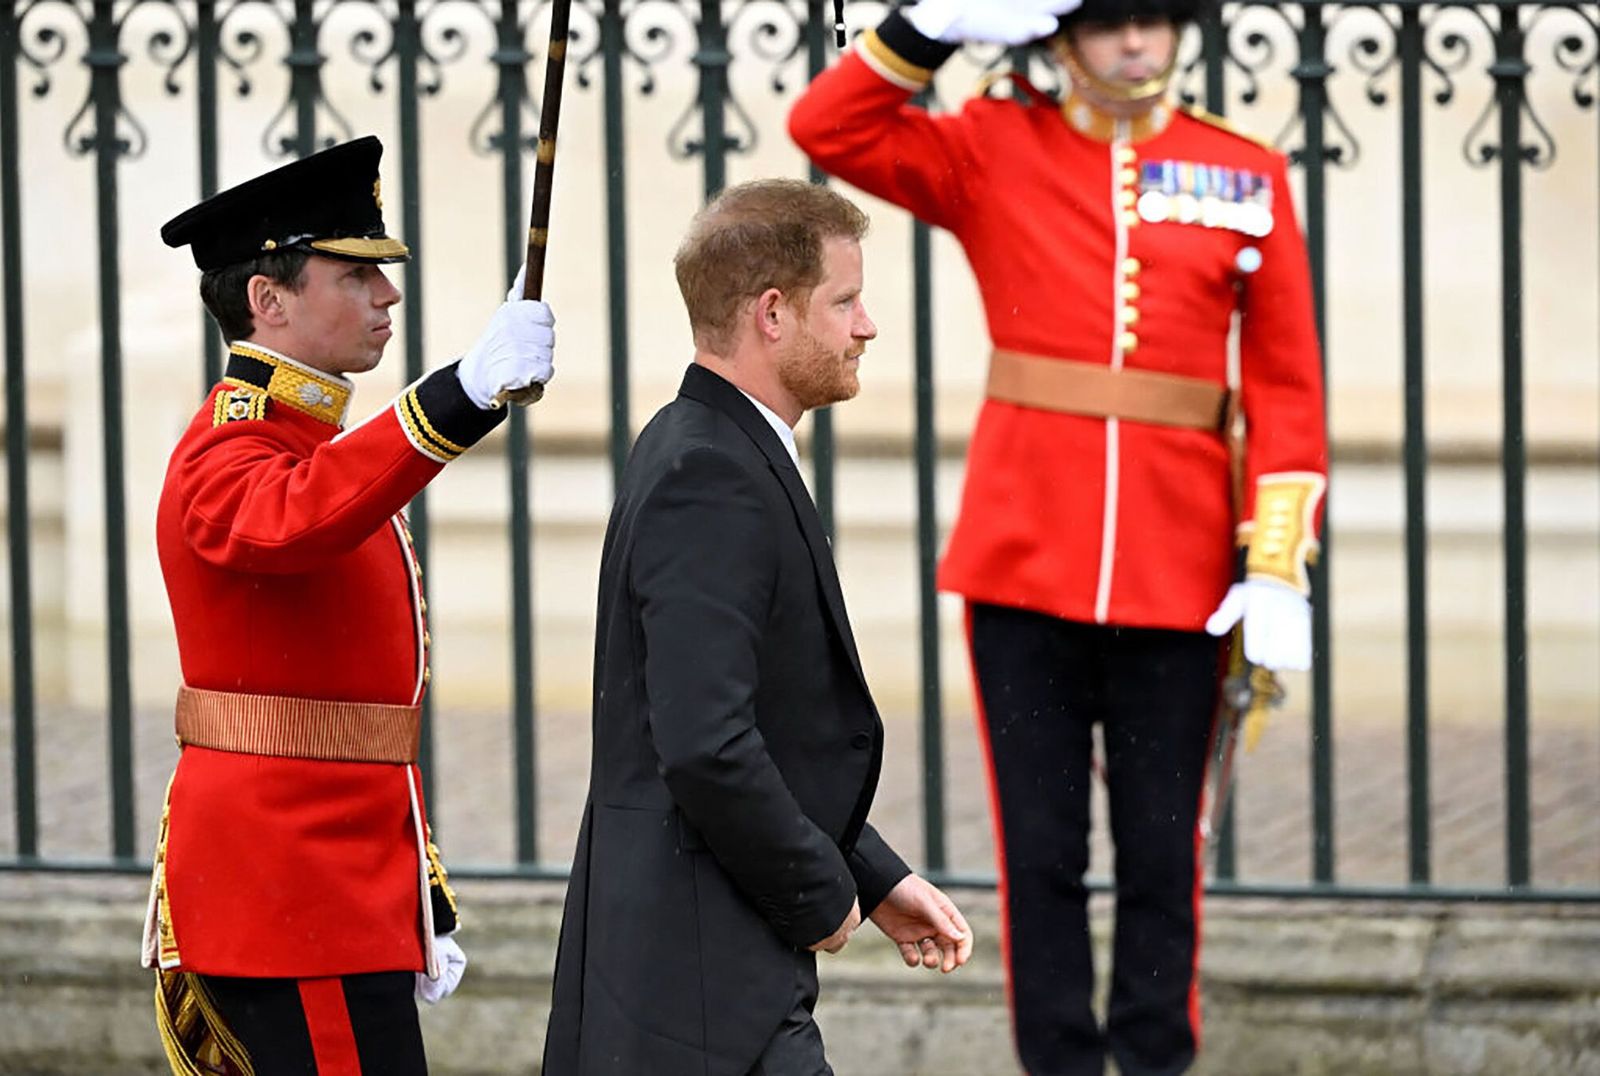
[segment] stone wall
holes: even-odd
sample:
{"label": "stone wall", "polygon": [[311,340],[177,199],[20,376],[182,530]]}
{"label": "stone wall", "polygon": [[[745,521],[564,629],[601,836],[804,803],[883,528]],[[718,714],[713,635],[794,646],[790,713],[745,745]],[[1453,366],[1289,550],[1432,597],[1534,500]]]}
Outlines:
{"label": "stone wall", "polygon": [[[1203,968],[1207,1024],[1200,1076],[1419,1076],[1481,1074],[1532,1076],[1600,1072],[1600,906],[1240,900],[1218,898],[1208,903]],[[151,1021],[151,978],[136,965],[144,884],[128,877],[0,874],[0,1073],[33,1076],[165,1073],[165,1065]],[[980,938],[974,962],[951,978],[905,970],[893,948],[867,930],[841,957],[822,959],[823,996],[819,1017],[838,1076],[1011,1076],[1011,1061],[993,894],[957,893]],[[495,1076],[536,1072],[548,1004],[561,886],[470,881],[461,886],[467,916],[462,938],[472,963],[460,993],[423,1017],[435,1076]],[[1103,951],[1107,922],[1103,900],[1097,898],[1096,931]]]}

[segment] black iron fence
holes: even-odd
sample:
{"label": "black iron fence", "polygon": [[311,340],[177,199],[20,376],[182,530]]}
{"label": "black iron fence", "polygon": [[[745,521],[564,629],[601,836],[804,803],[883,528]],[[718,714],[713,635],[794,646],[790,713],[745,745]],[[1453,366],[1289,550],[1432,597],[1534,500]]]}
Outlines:
{"label": "black iron fence", "polygon": [[[1252,114],[1249,125],[1273,131],[1303,174],[1302,218],[1311,255],[1319,327],[1327,333],[1329,228],[1358,208],[1330,202],[1329,175],[1358,167],[1363,150],[1329,92],[1335,80],[1357,81],[1398,147],[1400,229],[1383,258],[1400,262],[1402,324],[1407,806],[1407,885],[1378,891],[1341,884],[1335,861],[1335,710],[1328,580],[1339,564],[1339,534],[1329,531],[1315,576],[1315,648],[1306,792],[1310,806],[1310,877],[1282,891],[1237,877],[1232,825],[1219,841],[1216,887],[1224,890],[1600,899],[1600,889],[1544,886],[1532,873],[1525,405],[1524,184],[1530,171],[1553,168],[1559,147],[1527,91],[1534,72],[1554,72],[1571,85],[1566,107],[1600,118],[1600,5],[1593,3],[1323,3],[1228,3],[1185,42],[1179,91],[1217,112],[1250,114],[1267,90],[1294,85],[1294,104],[1282,114]],[[218,0],[5,0],[0,6],[0,267],[3,280],[15,851],[0,868],[141,869],[145,835],[135,825],[124,424],[120,194],[129,165],[159,152],[124,84],[130,64],[153,65],[168,96],[193,101],[198,175],[168,178],[203,197],[219,189],[219,136],[227,108],[270,68],[287,73],[287,94],[260,139],[273,156],[301,155],[355,133],[324,87],[328,65],[357,64],[369,71],[371,92],[395,107],[400,234],[422,232],[420,112],[455,66],[488,64],[496,84],[468,138],[499,163],[506,275],[522,258],[526,177],[535,137],[530,72],[541,68],[545,4],[487,0]],[[1432,110],[1481,110],[1453,167],[1491,172],[1498,186],[1500,335],[1502,409],[1496,442],[1503,500],[1504,666],[1503,884],[1456,891],[1437,886],[1431,848],[1429,634],[1425,298],[1425,198],[1451,198],[1449,176],[1425,176],[1424,127]],[[30,520],[28,370],[41,359],[27,351],[23,223],[31,193],[21,131],[31,101],[59,94],[63,72],[85,69],[88,87],[58,151],[93,163],[106,599],[107,737],[112,808],[109,856],[86,863],[41,856]],[[822,0],[578,0],[573,17],[573,92],[598,96],[603,125],[610,386],[608,454],[619,471],[631,441],[626,120],[630,99],[653,92],[660,67],[684,45],[699,88],[666,138],[681,167],[699,167],[707,196],[726,184],[728,163],[763,137],[729,80],[742,64],[762,69],[776,94],[790,93],[831,60],[831,5]],[[933,239],[922,224],[912,228],[915,509],[921,616],[923,864],[948,881],[983,881],[948,870],[939,630],[932,574],[939,542],[935,498]],[[532,877],[561,873],[537,847],[533,618],[527,415],[513,411],[506,443],[509,495],[515,862],[508,873]],[[825,524],[835,526],[837,445],[830,413],[813,417],[814,491]],[[420,376],[426,299],[419,265],[404,267],[405,375]],[[1059,82],[1041,55],[969,48],[978,66],[1024,65],[1046,86]],[[217,336],[205,330],[195,384],[212,384],[221,366]],[[334,8],[370,10],[363,28],[333,40]],[[852,29],[875,24],[888,4],[847,4]],[[428,498],[412,507],[420,556],[428,559]],[[471,23],[494,38],[487,57],[470,52],[463,27]],[[285,49],[275,53],[255,24],[264,18],[277,24]],[[431,722],[425,723],[424,762],[432,756]]]}

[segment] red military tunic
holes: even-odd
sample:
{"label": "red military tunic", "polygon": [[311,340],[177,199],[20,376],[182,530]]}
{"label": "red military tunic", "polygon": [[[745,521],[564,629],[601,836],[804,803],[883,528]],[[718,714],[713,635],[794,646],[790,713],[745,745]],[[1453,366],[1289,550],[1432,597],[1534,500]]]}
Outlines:
{"label": "red military tunic", "polygon": [[[158,510],[157,538],[186,686],[229,693],[406,706],[419,703],[429,677],[422,577],[400,509],[452,459],[487,433],[505,413],[479,411],[464,394],[452,365],[422,379],[366,423],[342,429],[352,384],[251,345],[234,344],[225,377],[196,415],[172,455]],[[147,963],[211,975],[302,978],[424,968],[431,948],[426,831],[416,765],[274,757],[186,746],[172,781],[147,930]]]}
{"label": "red military tunic", "polygon": [[[1248,423],[1244,520],[1253,520],[1259,479],[1286,479],[1304,494],[1273,521],[1304,532],[1300,555],[1313,544],[1326,468],[1322,383],[1304,243],[1294,217],[1285,157],[1206,118],[1162,107],[1143,123],[1114,122],[1071,101],[1064,107],[1027,86],[1026,101],[975,98],[956,114],[935,116],[907,102],[949,52],[893,17],[877,32],[811,84],[789,118],[794,140],[825,170],[950,232],[962,243],[977,280],[995,348],[1226,383],[1229,333],[1238,314],[1242,404]],[[939,575],[940,586],[977,602],[1021,607],[1080,622],[1199,631],[1234,577],[1234,521],[1228,448],[1219,433],[1043,410],[987,399],[971,439],[962,505]]]}

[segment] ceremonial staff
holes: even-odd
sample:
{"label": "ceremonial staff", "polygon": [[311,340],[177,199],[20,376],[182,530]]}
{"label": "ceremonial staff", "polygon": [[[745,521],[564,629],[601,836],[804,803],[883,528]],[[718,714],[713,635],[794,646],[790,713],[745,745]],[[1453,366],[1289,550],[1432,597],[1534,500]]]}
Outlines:
{"label": "ceremonial staff", "polygon": [[[557,133],[559,124],[568,36],[571,0],[552,0],[551,21],[536,159],[536,167],[525,260],[523,300],[541,300],[550,218]],[[497,395],[496,403],[532,404],[540,400],[544,392],[544,384],[535,383],[519,390],[508,390]]]}

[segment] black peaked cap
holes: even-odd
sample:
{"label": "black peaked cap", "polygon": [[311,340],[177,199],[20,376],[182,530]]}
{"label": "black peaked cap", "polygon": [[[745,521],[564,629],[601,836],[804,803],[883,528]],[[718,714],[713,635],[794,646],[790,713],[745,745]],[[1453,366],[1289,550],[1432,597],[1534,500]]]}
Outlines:
{"label": "black peaked cap", "polygon": [[290,163],[221,192],[169,220],[161,229],[161,239],[171,247],[189,246],[200,270],[219,269],[279,249],[299,249],[345,260],[380,263],[405,261],[410,252],[404,243],[385,234],[378,167],[383,147],[375,136],[366,136],[335,146]]}

